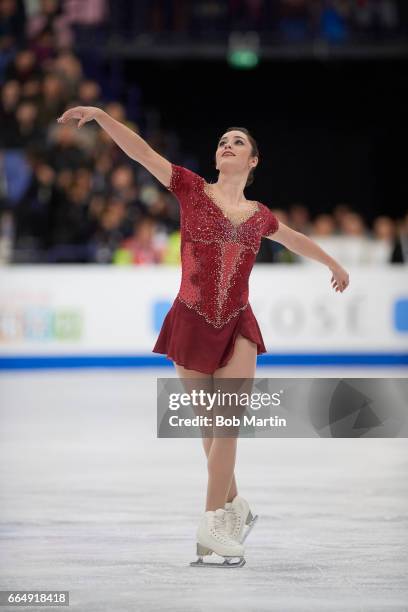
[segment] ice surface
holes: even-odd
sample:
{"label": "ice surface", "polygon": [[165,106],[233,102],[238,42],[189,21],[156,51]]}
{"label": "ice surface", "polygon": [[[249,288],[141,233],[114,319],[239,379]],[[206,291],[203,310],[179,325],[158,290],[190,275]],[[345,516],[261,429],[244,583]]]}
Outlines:
{"label": "ice surface", "polygon": [[[0,379],[0,452],[1,526],[0,589],[70,590],[70,609],[87,611],[206,612],[210,610],[239,612],[368,611],[408,611],[407,569],[408,515],[407,500],[408,450],[407,439],[239,439],[236,473],[239,491],[260,519],[246,542],[246,565],[236,570],[194,569],[188,565],[195,558],[195,531],[204,506],[207,470],[200,439],[156,439],[156,376],[174,376],[174,371],[98,371],[3,373]],[[281,368],[274,376],[303,376],[299,371],[284,374]],[[339,372],[326,370],[319,375],[337,376]],[[263,368],[261,376],[271,375]]]}

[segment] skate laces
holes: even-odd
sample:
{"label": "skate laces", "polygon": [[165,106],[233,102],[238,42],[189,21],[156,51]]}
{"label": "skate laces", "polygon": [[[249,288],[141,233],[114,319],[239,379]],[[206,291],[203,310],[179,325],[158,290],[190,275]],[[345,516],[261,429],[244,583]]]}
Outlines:
{"label": "skate laces", "polygon": [[234,525],[235,521],[235,518],[236,514],[234,509],[230,508],[226,510],[226,512],[225,517],[227,526],[228,525]]}
{"label": "skate laces", "polygon": [[226,510],[226,523],[228,527],[228,532],[232,534],[238,533],[240,529],[241,519],[240,515],[237,513],[235,509],[231,508],[231,509]]}
{"label": "skate laces", "polygon": [[222,512],[215,511],[213,517],[214,517],[213,528],[213,534],[218,536],[216,537],[225,541],[229,539],[228,535],[225,528],[225,519],[226,511]]}
{"label": "skate laces", "polygon": [[214,514],[214,524],[215,528],[224,528],[225,522],[225,513],[217,513],[217,510]]}

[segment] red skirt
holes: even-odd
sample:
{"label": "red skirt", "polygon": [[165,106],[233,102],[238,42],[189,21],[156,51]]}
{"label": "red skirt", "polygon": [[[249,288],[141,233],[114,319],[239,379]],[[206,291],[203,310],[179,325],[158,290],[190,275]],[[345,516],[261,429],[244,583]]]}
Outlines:
{"label": "red skirt", "polygon": [[266,349],[259,326],[251,308],[250,304],[221,328],[216,328],[206,322],[205,318],[186,306],[183,302],[176,298],[165,318],[155,345],[152,352],[164,354],[174,362],[187,368],[209,374],[213,374],[215,370],[226,365],[232,356],[237,335],[240,334],[253,342],[257,345],[257,354],[265,353]]}

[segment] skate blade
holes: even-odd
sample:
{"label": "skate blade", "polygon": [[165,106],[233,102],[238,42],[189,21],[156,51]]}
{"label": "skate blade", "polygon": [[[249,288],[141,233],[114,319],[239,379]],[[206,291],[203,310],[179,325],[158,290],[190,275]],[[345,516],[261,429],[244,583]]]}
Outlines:
{"label": "skate blade", "polygon": [[255,515],[254,517],[250,511],[249,513],[246,521],[247,529],[240,541],[242,545],[245,541],[250,532],[256,523],[260,515]]}
{"label": "skate blade", "polygon": [[234,562],[230,560],[237,557],[225,557],[224,561],[219,563],[215,562],[205,562],[201,556],[197,561],[189,563],[191,567],[219,568],[229,568],[242,567],[246,562],[242,556],[239,560]]}

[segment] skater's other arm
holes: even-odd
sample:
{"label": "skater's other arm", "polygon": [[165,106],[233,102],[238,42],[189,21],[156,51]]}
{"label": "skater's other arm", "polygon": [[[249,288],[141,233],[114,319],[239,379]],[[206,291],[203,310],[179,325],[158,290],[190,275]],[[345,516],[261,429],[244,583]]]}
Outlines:
{"label": "skater's other arm", "polygon": [[349,284],[349,275],[345,269],[334,259],[327,253],[315,242],[310,238],[302,233],[294,230],[283,223],[279,221],[279,228],[272,234],[266,237],[271,240],[278,242],[291,251],[299,255],[313,259],[327,266],[333,274],[331,280],[333,288],[337,291],[343,292]]}
{"label": "skater's other arm", "polygon": [[77,128],[80,128],[89,121],[94,120],[105,130],[122,150],[132,159],[140,163],[166,187],[168,187],[170,183],[172,169],[171,164],[168,160],[159,154],[140,136],[125,125],[111,117],[108,113],[97,107],[89,107],[79,106],[67,110],[56,120],[60,123],[65,123],[71,119],[79,119]]}

